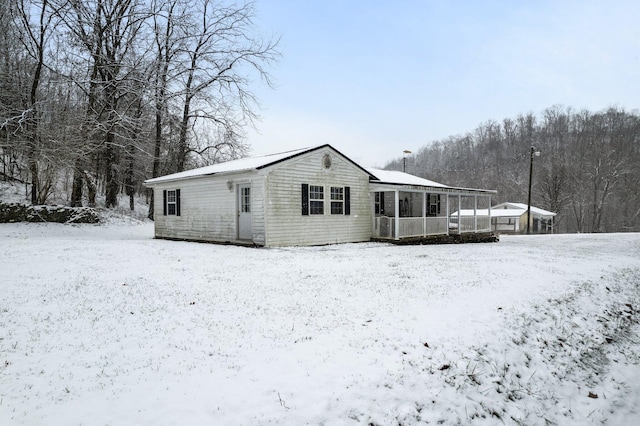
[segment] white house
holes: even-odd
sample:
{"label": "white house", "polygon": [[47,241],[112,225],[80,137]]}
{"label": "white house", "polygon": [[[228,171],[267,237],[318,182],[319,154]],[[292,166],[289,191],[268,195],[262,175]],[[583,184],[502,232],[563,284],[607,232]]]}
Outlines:
{"label": "white house", "polygon": [[[504,202],[491,207],[490,211],[484,210],[475,213],[470,209],[463,209],[459,212],[461,217],[473,217],[474,214],[489,215],[491,218],[491,230],[498,233],[524,233],[527,229],[527,218],[528,208],[527,204],[520,203]],[[537,207],[531,206],[531,213],[530,232],[538,234],[553,233],[555,213]],[[458,212],[453,212],[454,220]]]}
{"label": "white house", "polygon": [[154,190],[155,236],[160,238],[268,246],[317,245],[366,241],[377,239],[396,241],[409,238],[424,238],[436,235],[491,233],[489,216],[478,215],[462,226],[450,226],[449,213],[452,206],[460,210],[463,206],[483,204],[490,205],[490,198],[495,191],[451,187],[400,172],[363,168],[328,144],[304,149],[258,157],[241,159],[147,180],[144,185]]}

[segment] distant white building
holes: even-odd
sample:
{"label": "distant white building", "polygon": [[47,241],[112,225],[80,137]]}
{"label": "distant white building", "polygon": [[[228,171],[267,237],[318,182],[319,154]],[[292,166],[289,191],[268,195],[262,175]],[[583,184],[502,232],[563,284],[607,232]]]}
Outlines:
{"label": "distant white building", "polygon": [[[491,207],[490,212],[483,210],[474,212],[479,215],[489,214],[491,218],[491,230],[498,233],[525,233],[527,229],[527,219],[528,205],[522,203],[504,202]],[[530,232],[537,234],[554,233],[556,213],[545,210],[531,205]],[[460,211],[460,217],[469,217],[475,215],[473,210],[469,209],[464,209]],[[455,212],[452,214],[455,222],[455,216],[459,213]]]}
{"label": "distant white building", "polygon": [[[492,207],[492,229],[498,232],[510,232],[517,233],[526,232],[527,226],[527,219],[528,205],[522,203],[504,202]],[[530,232],[539,234],[554,233],[555,219],[556,213],[545,210],[531,205],[530,210],[531,214],[530,223]]]}
{"label": "distant white building", "polygon": [[147,180],[144,185],[154,190],[155,237],[160,238],[268,246],[317,245],[375,240],[403,240],[467,234],[490,234],[490,217],[479,213],[452,226],[449,211],[470,206],[489,206],[495,191],[452,187],[401,172],[363,168],[328,144],[314,147],[259,157],[241,159]]}

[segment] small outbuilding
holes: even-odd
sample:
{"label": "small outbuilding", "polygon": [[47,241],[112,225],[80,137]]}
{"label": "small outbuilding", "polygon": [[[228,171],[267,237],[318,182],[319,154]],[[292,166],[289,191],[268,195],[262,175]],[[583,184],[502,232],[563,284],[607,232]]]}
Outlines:
{"label": "small outbuilding", "polygon": [[[491,219],[491,231],[498,233],[510,234],[525,233],[527,230],[527,225],[528,205],[522,203],[504,202],[491,207],[490,211],[483,210],[479,213],[483,215],[488,214]],[[545,210],[531,205],[530,232],[537,234],[546,234],[554,232],[555,220],[556,213]],[[468,209],[464,209],[460,211],[461,217],[472,217],[479,212]],[[459,213],[454,212],[454,216]]]}
{"label": "small outbuilding", "polygon": [[[528,205],[523,203],[503,202],[492,207],[492,229],[497,232],[504,233],[522,233],[527,231],[527,223]],[[529,228],[531,233],[542,234],[554,233],[555,219],[556,213],[545,210],[531,205],[530,209],[531,215]]]}
{"label": "small outbuilding", "polygon": [[404,239],[466,233],[490,233],[490,217],[479,215],[452,225],[449,219],[452,206],[459,210],[464,206],[490,205],[491,196],[495,191],[451,187],[404,173],[364,168],[329,145],[314,147],[259,157],[240,159],[147,180],[144,185],[154,190],[155,238],[188,240],[263,246],[303,246],[376,240],[398,241]]}

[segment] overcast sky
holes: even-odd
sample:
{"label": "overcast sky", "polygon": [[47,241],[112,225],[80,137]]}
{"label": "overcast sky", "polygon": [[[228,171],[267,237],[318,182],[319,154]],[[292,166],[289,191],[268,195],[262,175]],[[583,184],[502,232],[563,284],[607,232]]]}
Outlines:
{"label": "overcast sky", "polygon": [[256,0],[257,16],[256,23],[263,32],[281,35],[282,60],[272,69],[277,88],[272,90],[256,85],[255,90],[263,106],[257,133],[251,130],[248,141],[252,147],[251,155],[262,155],[326,143],[365,166],[384,166],[389,160],[401,157],[404,149],[415,151],[432,141],[471,131],[478,125],[491,119],[499,120],[529,112],[539,115],[544,109],[557,104],[596,111],[612,106],[633,110],[640,108],[640,2],[636,0],[451,1],[409,0]]}

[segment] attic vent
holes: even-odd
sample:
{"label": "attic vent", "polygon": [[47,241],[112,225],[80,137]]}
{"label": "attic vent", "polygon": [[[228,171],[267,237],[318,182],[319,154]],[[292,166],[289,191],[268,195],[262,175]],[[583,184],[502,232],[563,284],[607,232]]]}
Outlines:
{"label": "attic vent", "polygon": [[322,159],[323,168],[328,169],[331,167],[332,163],[331,157],[329,154],[325,154]]}

